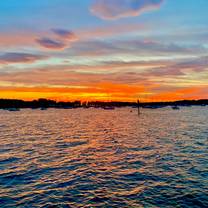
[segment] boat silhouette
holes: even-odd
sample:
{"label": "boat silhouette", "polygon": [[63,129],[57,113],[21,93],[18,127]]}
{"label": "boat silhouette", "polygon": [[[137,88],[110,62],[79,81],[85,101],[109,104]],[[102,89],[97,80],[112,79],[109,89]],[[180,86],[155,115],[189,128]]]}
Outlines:
{"label": "boat silhouette", "polygon": [[104,106],[103,109],[106,110],[114,110],[116,108],[112,106]]}
{"label": "boat silhouette", "polygon": [[46,110],[48,109],[45,107],[41,107],[40,110],[43,110],[41,111]]}
{"label": "boat silhouette", "polygon": [[179,110],[181,109],[177,106],[172,106],[172,109],[175,110]]}
{"label": "boat silhouette", "polygon": [[20,109],[18,108],[7,108],[6,110],[13,112],[18,111],[20,111]]}

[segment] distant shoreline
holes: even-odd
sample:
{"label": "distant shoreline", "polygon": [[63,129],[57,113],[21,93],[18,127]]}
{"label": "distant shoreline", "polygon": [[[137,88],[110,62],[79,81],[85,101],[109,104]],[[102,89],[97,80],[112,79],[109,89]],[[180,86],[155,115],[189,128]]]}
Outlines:
{"label": "distant shoreline", "polygon": [[182,100],[176,101],[162,102],[164,101],[158,102],[140,102],[139,104],[136,102],[125,102],[113,101],[107,102],[97,101],[81,102],[83,101],[63,102],[59,102],[52,100],[44,99],[40,99],[31,101],[27,101],[14,99],[0,99],[0,109],[15,108],[30,108],[34,109],[39,108],[61,108],[65,109],[74,108],[86,108],[93,107],[98,108],[109,107],[133,107],[154,108],[160,108],[168,106],[188,106],[186,107],[195,106],[204,106],[208,105],[208,99],[192,100]]}

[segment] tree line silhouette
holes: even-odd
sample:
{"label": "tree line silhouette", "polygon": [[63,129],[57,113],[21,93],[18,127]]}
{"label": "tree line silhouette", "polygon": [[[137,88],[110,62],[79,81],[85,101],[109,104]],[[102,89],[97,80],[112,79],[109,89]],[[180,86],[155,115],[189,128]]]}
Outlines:
{"label": "tree line silhouette", "polygon": [[208,99],[194,100],[183,100],[171,102],[141,102],[138,104],[137,102],[112,102],[114,101],[106,102],[97,101],[83,102],[79,101],[67,102],[58,102],[53,100],[45,99],[41,98],[41,99],[30,101],[26,101],[14,99],[0,99],[0,107],[1,109],[14,108],[62,108],[78,108],[82,107],[84,108],[93,107],[97,108],[104,107],[110,107],[108,106],[115,107],[138,107],[139,104],[139,108],[140,107],[149,108],[159,108],[169,106],[201,106],[208,105]]}

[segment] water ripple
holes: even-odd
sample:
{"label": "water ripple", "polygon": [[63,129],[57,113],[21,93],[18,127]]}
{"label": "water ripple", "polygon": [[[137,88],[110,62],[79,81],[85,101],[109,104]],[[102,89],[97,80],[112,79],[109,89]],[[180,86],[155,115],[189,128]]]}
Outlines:
{"label": "water ripple", "polygon": [[183,207],[208,207],[208,148],[207,125],[208,113],[207,108],[184,108],[180,111],[176,112],[166,108],[154,110],[143,110],[139,118],[136,111],[131,112],[130,108],[117,109],[113,111],[106,111],[99,109],[50,110],[44,111],[24,110],[12,113],[1,111],[0,124],[0,207],[7,208],[17,207],[21,208],[38,207],[70,207],[74,208],[81,207]]}

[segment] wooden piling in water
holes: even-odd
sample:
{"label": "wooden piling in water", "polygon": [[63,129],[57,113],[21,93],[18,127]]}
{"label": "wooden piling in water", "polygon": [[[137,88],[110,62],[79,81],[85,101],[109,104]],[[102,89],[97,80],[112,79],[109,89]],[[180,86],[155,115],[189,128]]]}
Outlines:
{"label": "wooden piling in water", "polygon": [[141,112],[140,111],[140,102],[141,101],[137,100],[138,113],[139,116]]}

